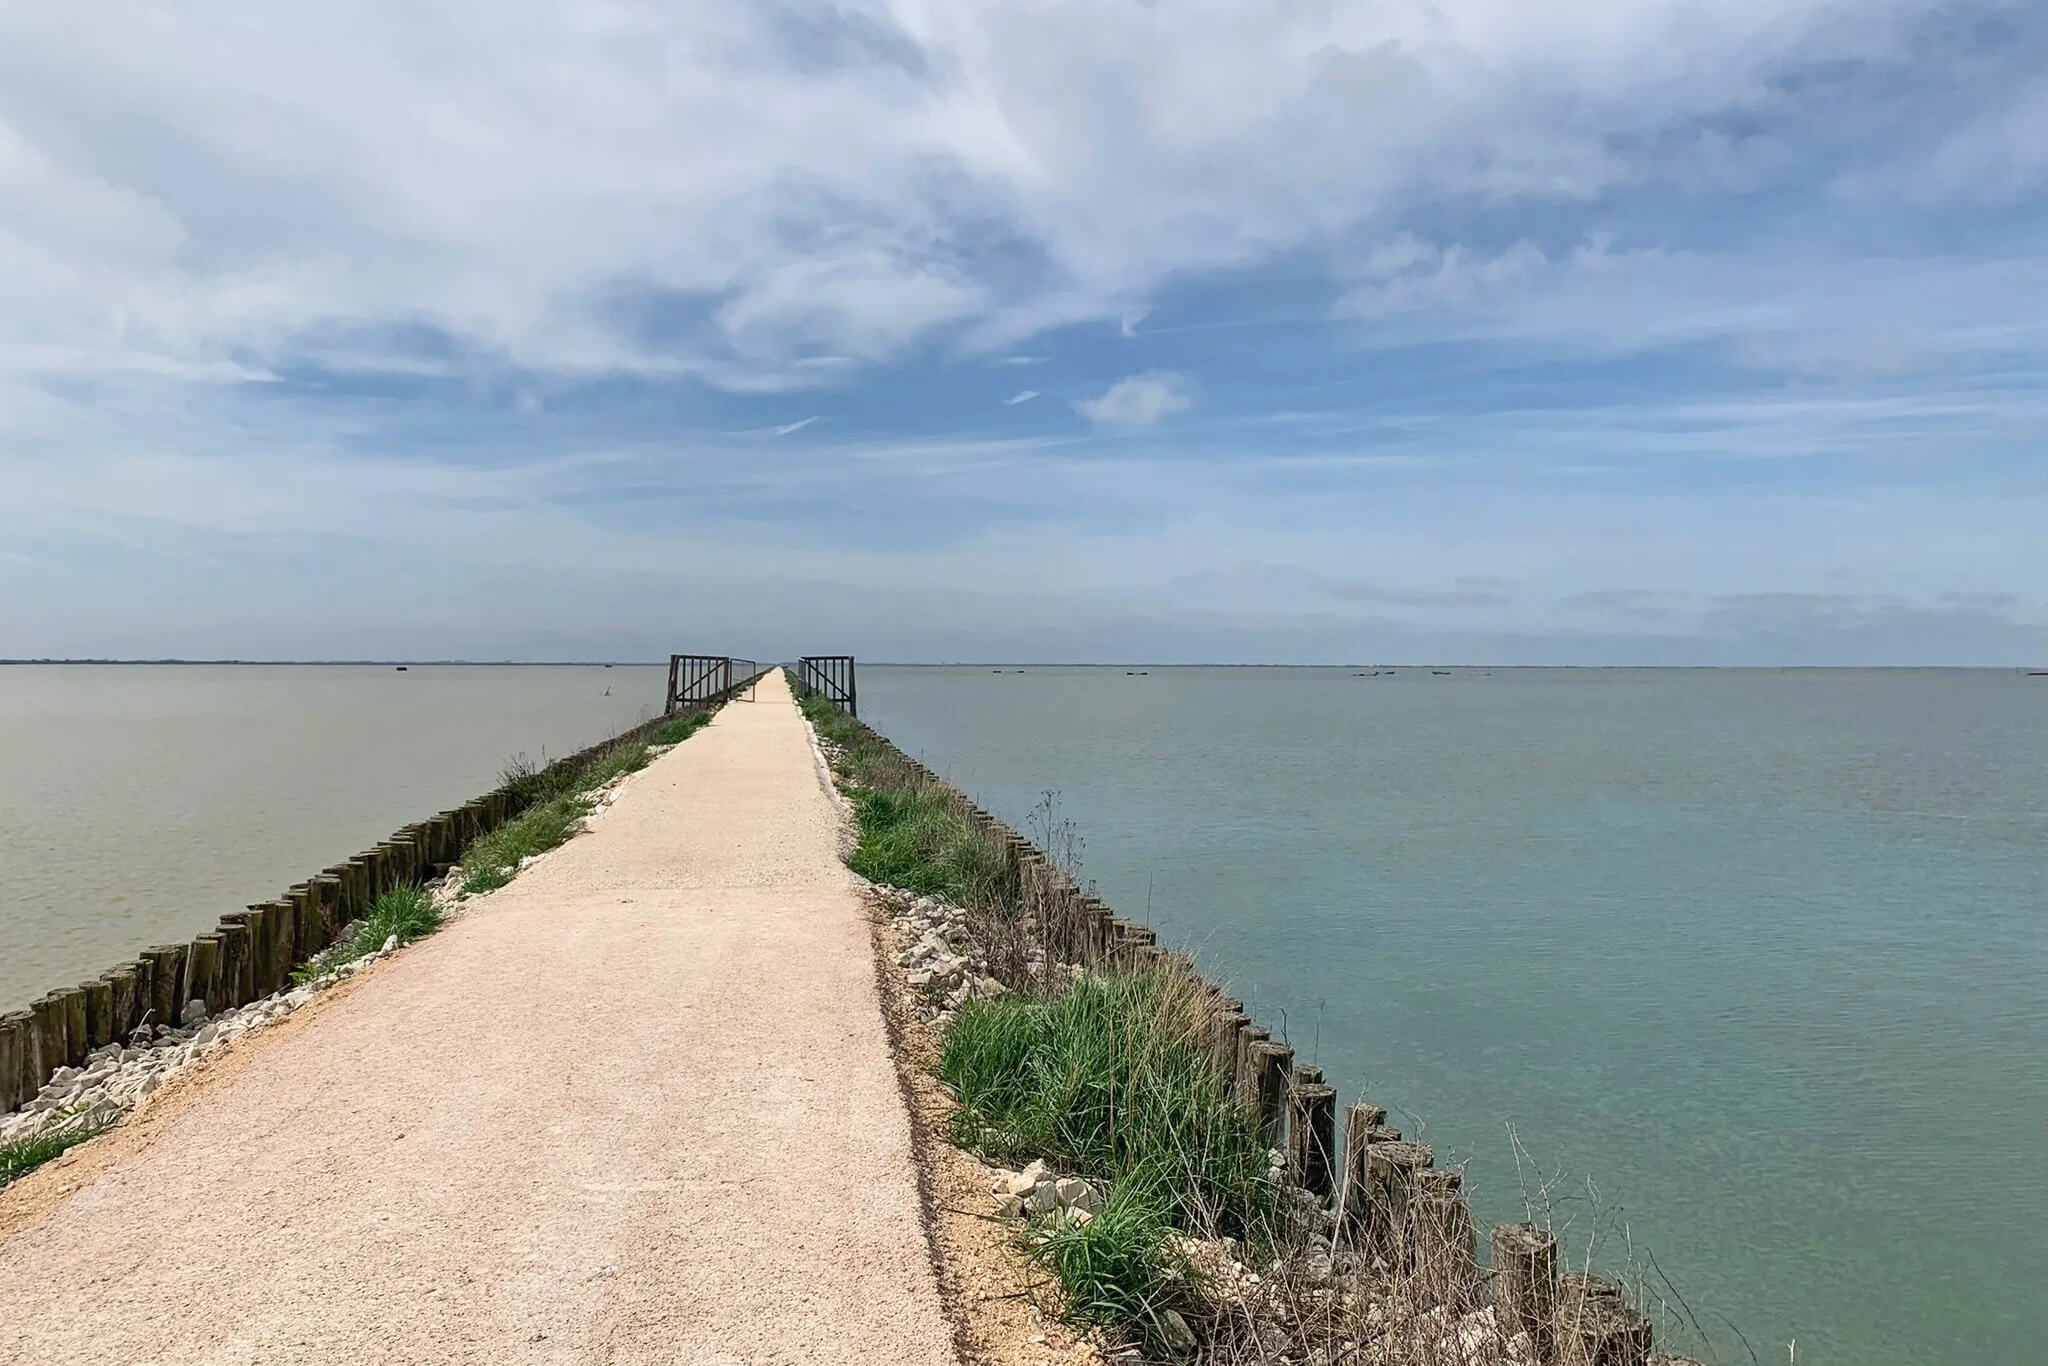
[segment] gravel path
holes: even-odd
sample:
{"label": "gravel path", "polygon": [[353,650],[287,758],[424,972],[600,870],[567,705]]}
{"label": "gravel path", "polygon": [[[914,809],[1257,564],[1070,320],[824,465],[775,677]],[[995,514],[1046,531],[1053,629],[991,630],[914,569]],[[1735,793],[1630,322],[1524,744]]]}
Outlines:
{"label": "gravel path", "polygon": [[158,1096],[136,1121],[0,1194],[0,1356],[12,1363],[903,1363],[955,1360],[920,1221],[908,1126],[888,1050],[862,907],[836,851],[837,817],[816,776],[805,729],[778,672],[696,737],[657,760],[582,834],[451,925]]}

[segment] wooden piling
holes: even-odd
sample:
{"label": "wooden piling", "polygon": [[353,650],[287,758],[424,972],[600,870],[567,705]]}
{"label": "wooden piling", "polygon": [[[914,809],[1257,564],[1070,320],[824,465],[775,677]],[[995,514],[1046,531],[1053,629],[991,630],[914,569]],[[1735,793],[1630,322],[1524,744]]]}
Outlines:
{"label": "wooden piling", "polygon": [[268,994],[282,990],[289,985],[291,969],[296,963],[296,932],[297,910],[290,899],[279,899],[268,904],[273,927],[272,955],[268,970],[271,984]]}
{"label": "wooden piling", "polygon": [[126,1045],[129,1035],[136,1026],[141,1008],[137,998],[136,973],[133,964],[125,964],[106,973],[112,998],[111,1018],[113,1031],[112,1041]]}
{"label": "wooden piling", "polygon": [[102,977],[85,985],[86,1007],[86,1024],[90,1047],[95,1049],[116,1041],[122,1032],[114,1019],[114,997],[112,981]]}
{"label": "wooden piling", "polygon": [[33,1016],[29,1012],[15,1011],[0,1016],[0,1115],[5,1115],[19,1108],[29,1098],[24,1092],[25,1080],[28,1069],[28,1054],[32,1047]]}
{"label": "wooden piling", "polygon": [[1289,1076],[1293,1059],[1293,1049],[1287,1045],[1264,1040],[1252,1046],[1252,1075],[1255,1080],[1249,1094],[1255,1097],[1262,1132],[1267,1145],[1278,1147],[1283,1140],[1287,1115]]}
{"label": "wooden piling", "polygon": [[1530,1336],[1536,1362],[1547,1363],[1556,1360],[1554,1326],[1558,1301],[1558,1247],[1555,1235],[1535,1223],[1519,1223],[1495,1227],[1491,1235],[1491,1264],[1495,1310],[1502,1332],[1510,1337],[1518,1333]]}
{"label": "wooden piling", "polygon": [[186,950],[184,945],[163,945],[152,948],[146,955],[152,962],[152,1004],[155,1023],[176,1028],[181,1024],[184,1001],[180,999]]}
{"label": "wooden piling", "polygon": [[1385,1259],[1396,1270],[1406,1270],[1412,1262],[1406,1246],[1410,1208],[1419,1174],[1433,1166],[1433,1152],[1429,1145],[1406,1141],[1372,1142],[1367,1149],[1369,1200],[1369,1221],[1366,1242],[1371,1254]]}
{"label": "wooden piling", "polygon": [[1249,1019],[1239,1010],[1222,1009],[1212,1014],[1212,1049],[1216,1066],[1225,1079],[1226,1089],[1236,1094],[1237,1064],[1240,1031],[1249,1025]]}
{"label": "wooden piling", "polygon": [[342,910],[344,886],[341,875],[331,870],[312,879],[320,946],[323,950],[335,942],[345,921]]}
{"label": "wooden piling", "polygon": [[249,912],[244,911],[222,916],[218,929],[222,943],[220,954],[220,983],[226,1005],[230,1008],[244,1004],[254,998],[254,971],[252,955],[252,934]]}
{"label": "wooden piling", "polygon": [[[1298,1068],[1289,1101],[1288,1129],[1292,1164],[1298,1184],[1314,1195],[1321,1206],[1329,1204],[1335,1193],[1335,1137],[1336,1089],[1320,1081],[1320,1068]],[[1302,1081],[1303,1072],[1313,1073],[1317,1080]]]}
{"label": "wooden piling", "polygon": [[82,1066],[90,1051],[89,1015],[86,992],[82,986],[61,989],[57,994],[61,999],[65,1017],[67,1054],[66,1063],[72,1066]]}
{"label": "wooden piling", "polygon": [[1246,1103],[1255,1105],[1258,1093],[1256,1076],[1254,1072],[1252,1050],[1257,1044],[1270,1040],[1270,1030],[1248,1019],[1239,1029],[1234,1070],[1237,1081],[1237,1093]]}
{"label": "wooden piling", "polygon": [[286,898],[292,908],[294,932],[293,967],[327,946],[327,941],[319,898],[310,882],[293,887]]}
{"label": "wooden piling", "polygon": [[1347,1241],[1360,1246],[1370,1225],[1370,1194],[1368,1150],[1386,1117],[1384,1107],[1355,1102],[1346,1108],[1344,1142],[1344,1187],[1341,1202],[1340,1229]]}
{"label": "wooden piling", "polygon": [[135,979],[135,1000],[130,1029],[131,1040],[135,1033],[152,1027],[160,1022],[155,1016],[155,960],[146,952],[129,965]]}
{"label": "wooden piling", "polygon": [[1559,1324],[1565,1366],[1647,1366],[1653,1346],[1653,1326],[1650,1318],[1617,1296],[1581,1297],[1577,1310]]}
{"label": "wooden piling", "polygon": [[187,1000],[201,999],[209,1016],[216,1014],[226,1006],[220,978],[220,960],[221,940],[217,933],[197,936],[188,947],[185,974],[185,985],[180,994]]}
{"label": "wooden piling", "polygon": [[49,993],[33,1001],[30,1008],[33,1019],[33,1056],[29,1070],[31,1098],[46,1084],[57,1069],[67,1065],[68,1050],[66,1013],[57,993]]}
{"label": "wooden piling", "polygon": [[1474,1306],[1478,1282],[1475,1233],[1460,1172],[1430,1169],[1418,1173],[1409,1212],[1409,1238],[1421,1287],[1436,1302],[1461,1315]]}

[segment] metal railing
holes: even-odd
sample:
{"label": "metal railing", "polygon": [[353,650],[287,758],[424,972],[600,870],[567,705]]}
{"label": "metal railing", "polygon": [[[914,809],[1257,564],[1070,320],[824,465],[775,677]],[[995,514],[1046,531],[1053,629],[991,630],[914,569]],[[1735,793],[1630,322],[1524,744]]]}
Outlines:
{"label": "metal railing", "polygon": [[670,659],[664,715],[674,715],[681,711],[694,711],[732,700],[754,701],[756,682],[764,671],[757,661],[720,656],[673,654]]}
{"label": "metal railing", "polygon": [[801,656],[795,677],[801,694],[822,696],[846,714],[857,716],[857,687],[855,659],[852,655]]}

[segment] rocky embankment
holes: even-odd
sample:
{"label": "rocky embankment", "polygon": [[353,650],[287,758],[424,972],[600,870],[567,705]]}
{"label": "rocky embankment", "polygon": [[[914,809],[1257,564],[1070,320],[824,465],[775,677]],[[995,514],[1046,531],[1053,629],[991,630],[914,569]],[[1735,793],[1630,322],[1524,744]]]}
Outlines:
{"label": "rocky embankment", "polygon": [[[1176,1236],[1172,1248],[1179,1272],[1198,1285],[1205,1310],[1201,1333],[1175,1310],[1163,1315],[1162,1337],[1181,1355],[1314,1366],[1538,1366],[1537,1348],[1526,1333],[1505,1331],[1492,1305],[1469,1300],[1461,1311],[1441,1302],[1385,1261],[1364,1259],[1339,1240],[1338,1215],[1288,1183],[1286,1155],[1270,1149],[1267,1176],[1301,1212],[1296,1245],[1258,1266],[1248,1264],[1236,1239]],[[972,913],[940,899],[877,886],[872,899],[903,945],[890,956],[916,1003],[918,1016],[938,1037],[967,1000],[1004,993],[972,931]],[[985,1217],[1009,1226],[1020,1241],[1048,1235],[1063,1221],[1087,1223],[1102,1209],[1107,1188],[1078,1174],[1059,1172],[1041,1160],[1016,1170],[982,1161],[990,1199]],[[1138,1359],[1132,1350],[1097,1344],[1110,1360]],[[1043,972],[1042,957],[1033,950],[1033,972]],[[1064,966],[1062,976],[1082,971]]]}

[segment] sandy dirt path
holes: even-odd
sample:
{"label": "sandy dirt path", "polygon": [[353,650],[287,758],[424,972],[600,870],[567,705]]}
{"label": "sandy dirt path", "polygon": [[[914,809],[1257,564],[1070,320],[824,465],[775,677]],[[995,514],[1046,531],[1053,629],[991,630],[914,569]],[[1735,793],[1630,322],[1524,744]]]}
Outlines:
{"label": "sandy dirt path", "polygon": [[837,854],[835,813],[816,776],[806,730],[779,673],[634,779],[595,825],[454,923],[155,1099],[138,1120],[0,1196],[0,1360],[29,1363],[950,1363],[955,1358],[920,1219],[907,1120],[889,1055],[861,902]]}

